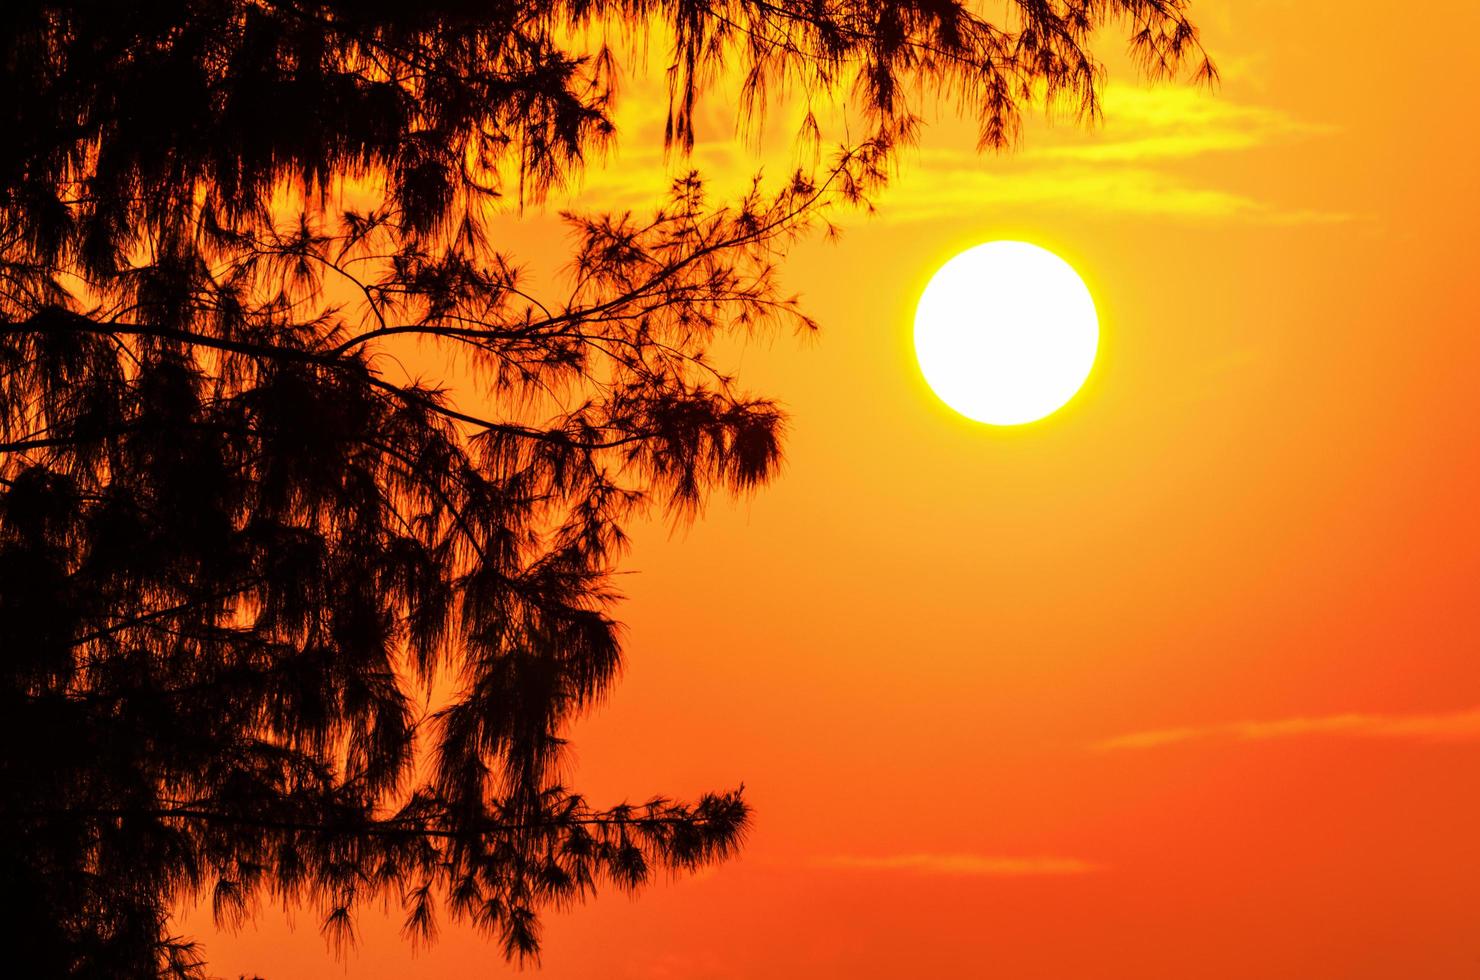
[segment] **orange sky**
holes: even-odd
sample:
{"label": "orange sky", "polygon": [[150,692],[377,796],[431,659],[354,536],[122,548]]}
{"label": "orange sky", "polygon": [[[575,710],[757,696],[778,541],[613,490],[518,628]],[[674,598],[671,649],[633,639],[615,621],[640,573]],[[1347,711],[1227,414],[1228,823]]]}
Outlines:
{"label": "orange sky", "polygon": [[[744,855],[713,872],[548,916],[541,978],[768,979],[967,977],[1058,980],[1446,980],[1480,974],[1480,605],[1474,598],[1480,539],[1473,232],[1480,210],[1473,64],[1480,55],[1480,6],[1441,0],[1416,13],[1388,3],[1203,2],[1194,11],[1225,78],[1218,92],[1143,87],[1117,72],[1097,131],[1032,125],[1014,156],[976,157],[969,128],[946,119],[928,131],[874,218],[849,217],[842,242],[798,246],[785,271],[825,330],[816,343],[766,337],[732,358],[745,387],[780,398],[793,414],[786,473],[750,501],[713,501],[700,523],[672,535],[660,521],[639,529],[623,578],[630,667],[609,703],[575,729],[574,783],[598,803],[746,784],[757,822]],[[912,307],[931,271],[960,248],[999,237],[1025,238],[1063,254],[1086,278],[1102,314],[1101,354],[1090,382],[1071,405],[1044,423],[1010,431],[967,422],[934,399],[917,374],[910,342]],[[446,925],[439,945],[413,957],[390,920],[365,919],[360,950],[336,964],[306,910],[293,932],[269,909],[245,932],[218,936],[198,914],[181,926],[207,940],[213,973],[282,979],[513,976],[490,943]],[[620,169],[589,173],[580,202],[619,202],[662,179],[641,87],[630,99]],[[751,167],[718,103],[698,159],[734,173]],[[533,214],[512,230],[510,249],[534,259],[559,257],[554,219]]]}

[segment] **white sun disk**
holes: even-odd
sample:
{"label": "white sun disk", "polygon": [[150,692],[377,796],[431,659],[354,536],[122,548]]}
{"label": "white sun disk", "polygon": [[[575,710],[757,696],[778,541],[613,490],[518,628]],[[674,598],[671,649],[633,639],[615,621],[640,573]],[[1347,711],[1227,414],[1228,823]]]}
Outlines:
{"label": "white sun disk", "polygon": [[978,421],[999,426],[1019,425],[1043,418],[1066,404],[1087,380],[1097,352],[1099,331],[1095,306],[1085,283],[1067,262],[1043,248],[1022,241],[993,241],[964,251],[947,262],[932,277],[920,299],[915,313],[914,338],[918,361],[926,381],[941,400],[961,414]]}

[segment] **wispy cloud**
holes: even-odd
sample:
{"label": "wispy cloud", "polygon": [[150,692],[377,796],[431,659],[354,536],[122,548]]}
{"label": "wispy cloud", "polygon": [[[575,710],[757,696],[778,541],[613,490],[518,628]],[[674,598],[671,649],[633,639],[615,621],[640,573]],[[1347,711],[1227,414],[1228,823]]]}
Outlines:
{"label": "wispy cloud", "polygon": [[1071,208],[1081,212],[1152,215],[1214,219],[1241,219],[1284,224],[1347,220],[1347,215],[1304,210],[1288,211],[1232,191],[1200,185],[1166,172],[1140,167],[1106,168],[1080,164],[995,170],[980,161],[959,156],[953,163],[929,161],[920,169],[931,181],[904,181],[883,199],[881,214],[884,220],[903,221],[923,220],[1005,206]]}
{"label": "wispy cloud", "polygon": [[982,157],[968,150],[926,150],[885,201],[885,220],[921,220],[962,213],[962,209],[1014,206],[1071,208],[1082,213],[1146,214],[1162,216],[1291,224],[1349,220],[1352,215],[1283,206],[1213,182],[1182,165],[1192,158],[1241,152],[1327,133],[1331,128],[1307,123],[1273,107],[1241,103],[1218,94],[1183,86],[1144,88],[1111,85],[1104,95],[1104,123],[1091,131],[1069,125],[1033,131],[1018,152],[1002,157]]}
{"label": "wispy cloud", "polygon": [[[1141,86],[1112,82],[1103,90],[1103,120],[1091,129],[1073,123],[1051,126],[1031,125],[1017,149],[1001,155],[974,151],[968,123],[943,118],[938,130],[928,128],[923,149],[903,152],[901,172],[880,200],[879,221],[913,222],[1010,207],[1067,210],[1084,213],[1287,224],[1303,224],[1350,220],[1353,215],[1269,201],[1188,162],[1320,137],[1333,129],[1304,120],[1275,107],[1238,100],[1223,93],[1185,85]],[[672,178],[697,167],[721,198],[739,192],[760,168],[774,178],[815,162],[809,153],[799,153],[795,140],[805,108],[801,103],[780,105],[754,140],[739,138],[732,102],[715,92],[705,105],[693,156],[663,152],[662,134],[667,108],[667,91],[650,82],[635,84],[618,111],[619,145],[609,157],[591,159],[576,184],[557,197],[578,208],[649,208]],[[837,106],[820,109],[824,148],[842,136],[847,114]],[[956,142],[954,149],[942,145],[942,137]]]}
{"label": "wispy cloud", "polygon": [[1210,725],[1148,730],[1116,736],[1096,743],[1094,747],[1103,751],[1147,749],[1195,741],[1257,741],[1317,736],[1435,742],[1480,740],[1480,708],[1463,711],[1433,714],[1387,715],[1358,713],[1255,721],[1242,721]]}
{"label": "wispy cloud", "polygon": [[1175,159],[1244,150],[1276,142],[1330,133],[1331,127],[1306,122],[1274,107],[1237,102],[1230,98],[1198,88],[1171,85],[1146,88],[1111,86],[1106,90],[1104,124],[1090,133],[1070,131],[1066,140],[1053,144],[1038,143],[1023,150],[1024,159],[1072,159],[1099,162],[1140,162]]}
{"label": "wispy cloud", "polygon": [[1015,857],[966,854],[915,853],[879,856],[863,856],[845,855],[820,858],[814,864],[820,867],[846,870],[904,872],[931,875],[1015,877],[1078,875],[1103,870],[1101,866],[1078,859],[1051,856]]}

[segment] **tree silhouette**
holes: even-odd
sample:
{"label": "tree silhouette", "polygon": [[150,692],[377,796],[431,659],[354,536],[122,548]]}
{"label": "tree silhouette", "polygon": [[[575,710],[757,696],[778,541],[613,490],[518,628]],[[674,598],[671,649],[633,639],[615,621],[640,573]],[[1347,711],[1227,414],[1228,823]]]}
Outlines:
{"label": "tree silhouette", "polygon": [[[10,0],[0,7],[0,262],[0,876],[9,954],[24,975],[125,978],[199,975],[199,952],[169,930],[172,907],[208,891],[219,921],[240,923],[262,898],[321,906],[330,939],[351,941],[355,910],[371,899],[401,901],[412,941],[432,938],[439,911],[490,930],[510,958],[538,951],[538,911],[585,896],[603,882],[632,889],[658,869],[691,869],[734,852],[748,817],[738,791],[601,809],[561,783],[561,731],[615,679],[622,659],[609,579],[627,518],[646,505],[690,516],[712,490],[747,491],[775,473],[784,418],[772,402],[745,395],[703,355],[720,332],[809,320],[776,290],[775,262],[834,203],[860,201],[883,181],[893,149],[913,136],[919,101],[945,92],[979,114],[982,145],[1009,144],[1025,105],[1043,97],[1093,117],[1102,69],[1088,42],[1105,25],[1123,25],[1146,71],[1159,76],[1191,62],[1211,78],[1181,0],[1015,0],[1011,22],[995,26],[953,0],[150,0]],[[581,41],[604,32],[647,33],[671,46],[669,144],[692,146],[697,94],[720,69],[744,76],[743,115],[760,114],[771,83],[788,82],[810,99],[850,91],[873,128],[825,167],[724,206],[709,204],[697,175],[678,181],[654,215],[567,216],[575,236],[568,293],[534,297],[488,230],[506,198],[536,202],[612,137],[613,49]],[[394,354],[410,342],[455,360],[472,396],[406,375]]]}

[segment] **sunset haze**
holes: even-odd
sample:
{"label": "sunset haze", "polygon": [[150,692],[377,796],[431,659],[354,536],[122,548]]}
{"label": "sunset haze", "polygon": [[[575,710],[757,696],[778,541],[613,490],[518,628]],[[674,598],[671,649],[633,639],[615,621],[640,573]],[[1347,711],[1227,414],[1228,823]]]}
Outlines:
{"label": "sunset haze", "polygon": [[[745,786],[755,822],[737,858],[626,896],[615,890],[546,917],[540,966],[522,974],[547,980],[897,980],[917,977],[1046,980],[1448,980],[1480,974],[1480,511],[1480,332],[1475,329],[1474,233],[1480,209],[1475,63],[1480,57],[1480,7],[1452,0],[1417,6],[1199,0],[1191,10],[1222,75],[1218,85],[1144,81],[1130,61],[1113,63],[1097,123],[1031,116],[1014,150],[978,153],[973,120],[942,104],[871,213],[838,211],[839,238],[813,235],[785,257],[782,284],[822,326],[817,336],[766,330],[712,351],[744,390],[778,399],[789,415],[783,472],[739,501],[716,494],[691,524],[657,513],[635,528],[618,577],[627,667],[613,694],[570,732],[569,769],[593,802]],[[1066,259],[1087,283],[1099,316],[1099,352],[1085,387],[1058,413],[1023,427],[988,427],[956,414],[929,391],[913,356],[912,315],[927,280],[953,254],[997,238],[1033,242]],[[615,149],[591,160],[576,187],[509,215],[502,247],[527,264],[533,282],[558,286],[568,238],[557,211],[650,206],[670,176],[696,165],[726,194],[762,165],[776,178],[794,158],[785,100],[758,130],[737,132],[723,83],[701,107],[693,158],[661,153],[665,89],[660,69],[623,87]],[[416,952],[399,936],[399,911],[364,916],[357,948],[335,962],[309,909],[289,920],[271,906],[236,933],[212,927],[207,903],[177,925],[207,942],[212,974],[281,980],[500,977],[520,973],[472,930],[444,922],[438,943]]]}

